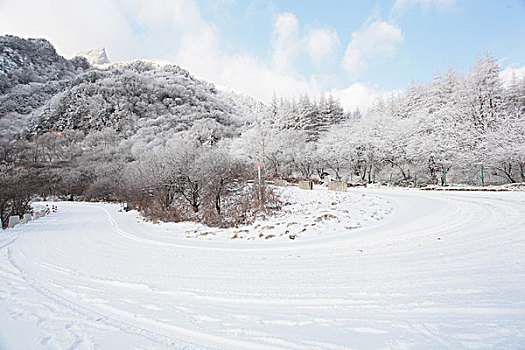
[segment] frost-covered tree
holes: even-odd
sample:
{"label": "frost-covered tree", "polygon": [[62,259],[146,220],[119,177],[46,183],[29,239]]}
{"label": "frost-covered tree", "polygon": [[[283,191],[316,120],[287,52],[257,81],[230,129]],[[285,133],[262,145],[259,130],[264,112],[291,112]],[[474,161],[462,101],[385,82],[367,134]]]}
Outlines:
{"label": "frost-covered tree", "polygon": [[220,215],[222,210],[223,199],[227,193],[231,190],[236,178],[243,173],[243,165],[234,159],[224,146],[206,150],[196,159],[195,170],[201,178],[205,180],[204,183],[203,195]]}
{"label": "frost-covered tree", "polygon": [[307,133],[308,137],[308,141],[314,141],[317,137],[319,132],[315,123],[318,113],[316,105],[311,102],[307,94],[303,94],[299,99],[298,112],[299,115],[298,120],[298,125],[297,129],[303,130]]}
{"label": "frost-covered tree", "polygon": [[468,101],[468,114],[466,117],[471,119],[472,124],[480,133],[484,133],[495,126],[501,116],[503,92],[499,75],[500,69],[495,59],[488,53],[478,59],[474,64],[470,73],[466,78],[465,85],[464,96]]}

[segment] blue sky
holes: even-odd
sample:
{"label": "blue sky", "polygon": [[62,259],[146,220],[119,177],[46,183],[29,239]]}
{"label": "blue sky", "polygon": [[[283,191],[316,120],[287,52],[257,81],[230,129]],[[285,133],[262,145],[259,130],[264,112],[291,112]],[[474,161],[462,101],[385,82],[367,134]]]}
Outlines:
{"label": "blue sky", "polygon": [[87,2],[59,0],[0,0],[0,34],[11,34],[26,37],[46,37],[65,57],[73,57],[77,52],[105,46],[111,61],[127,61],[135,59],[154,59],[179,64],[197,76],[251,95],[266,102],[274,92],[292,97],[304,92],[314,95],[332,93],[340,98],[346,109],[367,109],[375,97],[402,91],[412,82],[429,82],[437,70],[453,69],[460,72],[466,72],[477,57],[487,50],[500,61],[506,77],[512,69],[519,74],[525,74],[525,0],[470,1],[466,0],[313,1],[221,0],[94,0]]}

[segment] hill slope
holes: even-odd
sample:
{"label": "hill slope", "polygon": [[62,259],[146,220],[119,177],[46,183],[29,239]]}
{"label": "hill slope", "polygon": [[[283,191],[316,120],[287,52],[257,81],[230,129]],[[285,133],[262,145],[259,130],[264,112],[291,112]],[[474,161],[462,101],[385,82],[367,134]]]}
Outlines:
{"label": "hill slope", "polygon": [[23,39],[12,36],[0,37],[0,116],[4,130],[11,129],[21,130],[30,115],[26,134],[29,138],[48,132],[75,130],[87,134],[109,128],[121,138],[145,138],[148,143],[152,138],[169,137],[178,132],[196,129],[212,142],[239,132],[239,128],[253,119],[251,106],[245,106],[245,98],[217,90],[214,85],[194,78],[189,72],[175,65],[161,65],[141,61],[114,64],[103,70],[90,66],[84,58],[76,57],[70,61],[57,54],[53,46],[45,39]]}
{"label": "hill slope", "polygon": [[71,62],[59,55],[51,44],[46,39],[23,39],[13,36],[8,35],[0,37],[0,119],[8,113],[29,114],[36,108],[41,106],[54,95],[65,88],[67,82],[77,74],[76,67]]}
{"label": "hill slope", "polygon": [[142,129],[148,129],[158,136],[188,130],[197,122],[205,122],[218,128],[230,128],[242,125],[243,119],[238,112],[238,108],[216,90],[213,85],[196,79],[188,72],[177,66],[171,65],[156,68],[153,64],[138,61],[129,64],[116,66],[107,70],[92,70],[80,75],[71,81],[65,91],[56,95],[46,104],[42,112],[32,121],[31,130],[33,134],[47,131],[80,130],[87,132],[109,128],[127,136],[134,135]]}

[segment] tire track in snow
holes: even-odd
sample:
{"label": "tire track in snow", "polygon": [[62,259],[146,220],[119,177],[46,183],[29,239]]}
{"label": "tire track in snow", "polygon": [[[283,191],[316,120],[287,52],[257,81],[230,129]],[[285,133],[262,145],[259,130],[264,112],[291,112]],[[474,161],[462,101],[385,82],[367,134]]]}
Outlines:
{"label": "tire track in snow", "polygon": [[[109,311],[113,314],[118,314],[125,319],[109,316],[106,312],[97,311],[90,307],[60,295],[36,280],[28,276],[26,271],[21,268],[19,264],[15,262],[9,249],[8,250],[8,259],[12,266],[16,268],[26,283],[39,293],[56,303],[76,313],[78,317],[93,323],[101,322],[108,326],[110,326],[130,334],[137,334],[155,342],[155,343],[167,346],[176,346],[186,349],[219,349],[194,342],[177,340],[171,332],[193,338],[201,339],[213,343],[247,349],[253,349],[272,350],[281,349],[281,347],[271,346],[253,343],[246,341],[230,339],[159,322],[111,307],[106,307],[102,310]],[[153,326],[157,329],[161,329],[169,332],[169,335],[154,331],[148,328],[141,327],[136,324],[137,321],[144,325]],[[133,324],[128,321],[133,320]]]}
{"label": "tire track in snow", "polygon": [[[481,276],[498,282],[499,265],[506,271],[513,271],[504,258],[520,263],[524,260],[517,255],[519,244],[523,244],[523,223],[523,200],[504,202],[489,196],[481,199],[473,195],[394,194],[393,200],[420,196],[426,198],[404,208],[402,202],[385,222],[348,234],[272,247],[276,243],[268,242],[269,249],[259,249],[258,245],[246,245],[229,248],[215,244],[189,246],[171,242],[156,241],[122,230],[107,208],[89,204],[105,213],[114,236],[106,251],[134,248],[123,241],[134,242],[154,257],[160,248],[179,252],[196,251],[186,256],[187,264],[198,263],[210,258],[210,266],[233,254],[246,259],[241,266],[233,266],[230,270],[202,271],[202,279],[210,278],[219,285],[215,289],[206,288],[188,275],[160,275],[175,282],[162,284],[165,288],[153,287],[146,278],[142,285],[126,279],[122,281],[111,280],[109,272],[93,270],[93,276],[88,276],[84,267],[59,265],[68,256],[67,243],[59,253],[51,250],[62,246],[45,237],[46,247],[50,254],[62,254],[54,265],[50,256],[36,262],[21,253],[22,246],[15,243],[10,256],[28,278],[27,284],[36,283],[55,303],[78,311],[79,318],[87,320],[86,326],[96,323],[97,317],[104,317],[107,325],[123,332],[137,332],[158,345],[169,346],[171,340],[185,337],[197,339],[196,343],[226,348],[261,347],[265,345],[276,348],[305,348],[314,343],[320,348],[340,346],[360,332],[380,342],[383,336],[393,344],[407,345],[393,333],[397,332],[421,347],[461,348],[474,339],[473,345],[498,346],[497,338],[514,333],[516,342],[524,335],[515,329],[523,324],[523,308],[509,303],[520,298],[506,295],[502,304],[495,300],[503,288],[482,284],[462,272],[472,268],[469,258],[474,264],[493,268]],[[247,343],[221,343],[206,336],[213,335],[212,320],[202,318],[196,333],[187,334],[188,328],[174,329],[154,317],[155,309],[148,315],[137,315],[121,305],[86,305],[83,296],[101,297],[98,292],[86,290],[82,296],[74,287],[81,279],[88,286],[122,294],[136,295],[137,300],[176,301],[189,305],[185,314],[196,319],[205,312],[225,312],[238,318],[223,321],[218,325],[231,331],[229,338]],[[436,210],[415,218],[412,222],[403,221],[414,206],[424,203]],[[254,274],[241,283],[245,289],[226,284],[244,269]],[[344,334],[343,338],[322,339],[317,330],[326,328]],[[56,285],[50,284],[38,274],[46,268],[56,280]],[[101,247],[93,240],[81,241],[85,248],[92,252]],[[506,257],[490,256],[491,248],[503,253],[506,243],[511,246]],[[448,334],[443,330],[455,326],[465,329],[465,335]],[[469,333],[473,324],[491,337]],[[117,257],[132,268],[130,254]],[[83,232],[81,238],[98,237],[98,232]],[[268,277],[260,281],[255,278],[265,270],[269,269]],[[512,287],[518,292],[525,290],[518,280]],[[277,327],[295,331],[279,336]],[[304,255],[301,259],[284,255],[291,252]],[[304,329],[306,333],[298,340],[292,336]],[[265,338],[264,333],[274,335],[276,344]],[[286,276],[289,271],[289,279],[274,285],[280,278]],[[267,259],[259,269],[259,255]],[[357,247],[365,248],[361,256],[355,252]],[[498,223],[498,217],[505,218],[510,223]],[[465,303],[471,297],[477,298],[473,304]],[[140,322],[139,330],[128,327]],[[484,254],[494,260],[479,260]],[[323,272],[328,275],[312,282]],[[490,230],[498,230],[496,239]],[[442,236],[442,241],[436,242],[436,236]],[[434,266],[433,259],[443,266]],[[174,267],[174,271],[181,272],[181,268]],[[507,324],[512,319],[514,326]],[[475,284],[466,288],[471,281]]]}

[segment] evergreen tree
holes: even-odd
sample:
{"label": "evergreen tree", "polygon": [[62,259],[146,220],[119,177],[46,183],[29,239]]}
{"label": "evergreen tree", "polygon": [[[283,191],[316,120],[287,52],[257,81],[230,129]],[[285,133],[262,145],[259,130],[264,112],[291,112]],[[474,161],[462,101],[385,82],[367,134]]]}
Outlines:
{"label": "evergreen tree", "polygon": [[308,141],[316,140],[318,133],[316,129],[315,124],[316,113],[317,113],[315,104],[312,104],[307,94],[305,94],[300,97],[298,108],[299,121],[298,125],[298,129],[305,131],[307,135]]}
{"label": "evergreen tree", "polygon": [[467,85],[466,93],[469,104],[468,116],[476,129],[483,134],[489,129],[495,126],[500,115],[502,100],[502,90],[501,81],[499,77],[500,68],[496,61],[490,54],[487,53],[477,60],[467,78]]}

